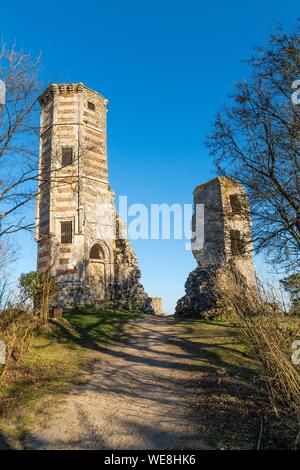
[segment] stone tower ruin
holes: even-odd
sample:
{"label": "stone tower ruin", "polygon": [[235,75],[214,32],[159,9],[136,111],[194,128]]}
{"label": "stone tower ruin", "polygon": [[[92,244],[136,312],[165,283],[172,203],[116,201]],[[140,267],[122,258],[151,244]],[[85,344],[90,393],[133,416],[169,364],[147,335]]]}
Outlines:
{"label": "stone tower ruin", "polygon": [[143,309],[151,304],[140,282],[140,274],[135,255],[124,233],[124,229],[116,211],[114,201],[114,194],[110,188],[108,177],[106,117],[107,109],[107,101],[103,96],[80,83],[51,84],[39,98],[41,108],[40,131],[40,168],[39,193],[37,199],[36,224],[36,238],[38,245],[38,271],[50,271],[56,278],[60,289],[56,300],[57,305],[68,306],[107,302],[113,305]]}
{"label": "stone tower ruin", "polygon": [[[204,205],[204,243],[202,248],[193,249],[193,254],[197,262],[197,267],[189,276],[185,286],[186,294],[177,302],[176,313],[182,316],[202,316],[207,317],[219,315],[220,311],[217,307],[218,293],[216,288],[221,277],[229,271],[236,273],[243,284],[250,287],[255,285],[255,273],[252,256],[251,218],[246,194],[240,184],[232,178],[224,177],[218,177],[194,189],[194,205],[200,204]],[[193,220],[194,231],[196,222],[194,213]]]}

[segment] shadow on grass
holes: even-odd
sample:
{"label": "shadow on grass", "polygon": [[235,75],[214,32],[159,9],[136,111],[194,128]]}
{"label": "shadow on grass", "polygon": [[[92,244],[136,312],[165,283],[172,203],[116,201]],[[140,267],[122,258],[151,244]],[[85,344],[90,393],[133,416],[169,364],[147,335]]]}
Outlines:
{"label": "shadow on grass", "polygon": [[299,430],[296,423],[292,421],[288,415],[277,416],[268,400],[264,390],[249,381],[240,379],[229,375],[207,374],[201,378],[197,392],[197,397],[193,405],[193,410],[199,417],[200,428],[207,436],[209,441],[214,448],[221,449],[276,449],[276,450],[293,448]]}
{"label": "shadow on grass", "polygon": [[[208,372],[221,368],[225,368],[232,374],[247,376],[252,375],[253,371],[245,361],[249,357],[242,351],[237,350],[235,341],[230,335],[232,331],[224,331],[223,324],[196,321],[180,323],[181,335],[176,332],[167,333],[153,328],[152,322],[154,318],[146,319],[142,325],[136,322],[135,329],[138,333],[130,343],[130,351],[127,347],[128,338],[121,327],[129,320],[134,319],[138,316],[135,312],[85,309],[66,312],[63,321],[56,322],[57,336],[58,341],[66,341],[70,347],[77,346],[125,359],[129,363],[143,364],[148,366],[168,369],[187,370],[201,373]],[[203,341],[205,334],[194,331],[193,326],[203,323],[210,327],[209,335],[210,341]],[[155,318],[155,322],[174,326],[178,322],[172,319]],[[126,347],[115,350],[109,347],[108,342],[116,341]],[[155,338],[155,352],[152,356],[141,354],[147,352],[151,353],[151,342]],[[176,352],[168,350],[164,347],[165,342],[174,347]],[[240,356],[240,361],[229,361],[233,356]],[[216,328],[213,334],[211,330],[213,326],[219,327],[221,331]],[[190,360],[189,366],[182,360]],[[213,336],[215,341],[211,341]]]}
{"label": "shadow on grass", "polygon": [[99,350],[100,345],[117,339],[121,340],[126,338],[122,326],[128,321],[136,318],[138,313],[133,311],[109,310],[111,309],[101,310],[96,310],[91,307],[86,307],[83,309],[76,309],[64,312],[62,321],[54,322],[58,334],[56,335],[58,341],[65,340],[71,345],[73,343],[82,347],[97,350]]}

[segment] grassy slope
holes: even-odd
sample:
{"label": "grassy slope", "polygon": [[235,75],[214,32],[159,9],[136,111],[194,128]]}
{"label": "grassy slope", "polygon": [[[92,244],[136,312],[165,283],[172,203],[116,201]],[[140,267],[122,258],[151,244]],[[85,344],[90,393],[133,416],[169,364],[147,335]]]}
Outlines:
{"label": "grassy slope", "polygon": [[100,355],[97,351],[97,345],[111,340],[122,333],[122,327],[126,321],[136,317],[136,313],[132,312],[99,311],[95,312],[91,309],[64,314],[64,319],[51,324],[49,331],[35,336],[28,352],[22,362],[10,369],[0,383],[0,449],[10,447],[18,448],[27,428],[32,425],[50,409],[65,392],[69,390],[74,383],[80,383],[86,379],[86,374],[93,362]]}
{"label": "grassy slope", "polygon": [[225,322],[192,320],[178,321],[183,325],[182,339],[192,342],[194,350],[200,361],[200,375],[195,386],[197,399],[191,405],[199,417],[201,433],[205,435],[214,449],[266,449],[271,448],[276,449],[292,447],[298,432],[297,424],[290,420],[288,416],[277,417],[269,403],[261,379],[261,372],[257,364],[248,355],[244,347],[240,345],[236,337],[236,331]]}

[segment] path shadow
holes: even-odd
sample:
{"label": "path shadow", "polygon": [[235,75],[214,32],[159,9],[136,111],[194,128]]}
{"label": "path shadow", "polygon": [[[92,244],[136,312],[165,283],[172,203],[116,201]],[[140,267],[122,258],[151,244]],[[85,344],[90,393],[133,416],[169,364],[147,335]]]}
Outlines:
{"label": "path shadow", "polygon": [[[253,370],[246,365],[244,359],[248,357],[245,353],[234,348],[235,341],[220,334],[218,342],[214,343],[202,341],[199,337],[195,336],[188,338],[182,336],[191,333],[191,328],[187,325],[180,336],[173,333],[161,332],[151,327],[152,317],[149,321],[151,326],[145,326],[133,321],[134,330],[140,332],[132,338],[122,335],[113,339],[103,331],[100,335],[97,327],[103,323],[103,318],[84,327],[80,326],[69,317],[72,329],[61,323],[56,323],[59,330],[59,337],[77,345],[123,359],[130,363],[142,364],[151,367],[199,372],[209,372],[217,368],[226,368],[230,373],[248,376],[253,374]],[[231,353],[241,357],[241,363],[237,365],[229,362],[224,358]],[[171,322],[167,319],[155,318],[155,322],[174,327],[176,323],[172,318]],[[166,344],[171,345],[176,352],[157,348],[157,344]],[[125,347],[116,349],[110,345],[117,344]],[[108,318],[104,321],[114,323],[115,319]],[[155,344],[155,351],[151,346]],[[190,361],[187,365],[184,360]],[[147,322],[147,317],[143,323]],[[159,359],[160,354],[163,358]],[[222,343],[220,338],[224,340]],[[148,351],[149,355],[145,355]]]}
{"label": "path shadow", "polygon": [[[177,322],[173,319],[146,317],[139,321],[130,321],[126,328],[132,331],[132,335],[127,336],[122,334],[117,338],[112,338],[104,332],[99,336],[98,328],[104,320],[100,318],[83,327],[69,317],[70,328],[66,323],[57,323],[60,338],[76,345],[102,353],[99,360],[94,365],[93,373],[87,383],[78,386],[73,393],[76,395],[88,391],[117,400],[121,396],[128,401],[128,409],[123,409],[127,422],[131,419],[135,426],[139,427],[140,435],[144,433],[153,444],[153,450],[158,442],[159,427],[151,431],[151,407],[160,406],[165,410],[164,414],[170,426],[173,420],[175,425],[178,418],[167,413],[171,404],[173,409],[184,410],[197,417],[198,423],[193,422],[193,426],[199,425],[200,430],[217,447],[234,447],[234,443],[239,443],[236,447],[252,448],[260,421],[260,416],[256,409],[256,401],[257,391],[252,381],[255,371],[246,354],[237,350],[234,336],[230,330],[217,323],[215,333],[211,333],[193,330],[193,325],[197,325],[196,320],[191,323]],[[100,445],[104,448],[108,448],[106,442],[98,436],[97,445],[94,440],[85,442],[88,448]],[[178,442],[179,437],[174,433],[171,443]],[[109,316],[104,322],[115,322]],[[144,424],[140,422],[140,415],[144,416]],[[119,415],[112,419],[121,419]],[[187,403],[191,407],[188,412]],[[235,361],[231,360],[234,353]],[[79,443],[73,442],[74,447]]]}

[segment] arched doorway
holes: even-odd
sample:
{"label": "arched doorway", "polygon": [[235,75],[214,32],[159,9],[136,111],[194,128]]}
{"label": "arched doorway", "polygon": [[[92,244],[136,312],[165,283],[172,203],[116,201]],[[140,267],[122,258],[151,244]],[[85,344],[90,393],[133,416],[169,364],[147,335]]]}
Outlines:
{"label": "arched doorway", "polygon": [[88,267],[89,283],[91,294],[95,296],[99,299],[105,299],[106,295],[107,283],[107,272],[106,268],[107,260],[105,255],[105,251],[100,243],[96,243],[90,248],[89,257],[89,263]]}

